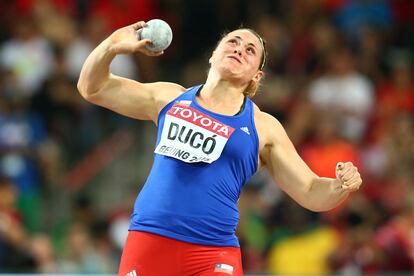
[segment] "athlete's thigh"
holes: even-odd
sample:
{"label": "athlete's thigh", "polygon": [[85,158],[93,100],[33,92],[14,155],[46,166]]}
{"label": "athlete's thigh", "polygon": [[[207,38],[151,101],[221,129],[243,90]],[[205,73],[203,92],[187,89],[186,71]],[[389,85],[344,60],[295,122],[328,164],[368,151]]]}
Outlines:
{"label": "athlete's thigh", "polygon": [[179,256],[179,247],[176,241],[157,235],[135,231],[129,231],[122,255],[119,269],[118,276],[179,276],[181,267]]}

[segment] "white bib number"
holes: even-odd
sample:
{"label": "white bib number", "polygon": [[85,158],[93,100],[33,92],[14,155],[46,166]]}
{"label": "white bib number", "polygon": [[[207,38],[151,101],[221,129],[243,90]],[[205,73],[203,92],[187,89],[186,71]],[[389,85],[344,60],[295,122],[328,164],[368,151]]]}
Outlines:
{"label": "white bib number", "polygon": [[232,134],[234,129],[195,109],[185,105],[179,104],[175,104],[166,114],[160,141],[155,150],[155,153],[175,158],[188,163],[200,162],[211,163],[219,158],[229,138]]}

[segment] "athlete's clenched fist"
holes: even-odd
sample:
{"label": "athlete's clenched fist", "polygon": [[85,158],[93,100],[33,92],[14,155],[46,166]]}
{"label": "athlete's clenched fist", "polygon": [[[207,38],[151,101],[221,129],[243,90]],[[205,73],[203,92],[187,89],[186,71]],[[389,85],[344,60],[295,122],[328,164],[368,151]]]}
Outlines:
{"label": "athlete's clenched fist", "polygon": [[356,166],[354,166],[352,162],[348,162],[344,163],[342,162],[338,162],[336,168],[336,175],[337,179],[341,181],[342,185],[341,183],[342,188],[347,190],[351,192],[353,192],[359,189],[362,183],[362,181],[361,176]]}

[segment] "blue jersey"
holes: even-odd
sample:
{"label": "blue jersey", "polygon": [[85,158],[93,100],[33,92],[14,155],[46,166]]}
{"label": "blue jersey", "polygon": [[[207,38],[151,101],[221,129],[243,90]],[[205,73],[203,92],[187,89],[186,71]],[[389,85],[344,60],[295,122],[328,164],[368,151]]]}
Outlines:
{"label": "blue jersey", "polygon": [[239,114],[232,116],[221,115],[205,109],[196,103],[196,95],[202,86],[197,86],[190,89],[168,104],[161,110],[158,120],[158,133],[153,166],[145,184],[136,200],[129,230],[136,230],[148,232],[191,243],[206,245],[240,247],[235,232],[239,219],[237,204],[242,187],[256,171],[258,167],[258,138],[254,122],[253,109],[253,102],[246,97],[244,108]]}

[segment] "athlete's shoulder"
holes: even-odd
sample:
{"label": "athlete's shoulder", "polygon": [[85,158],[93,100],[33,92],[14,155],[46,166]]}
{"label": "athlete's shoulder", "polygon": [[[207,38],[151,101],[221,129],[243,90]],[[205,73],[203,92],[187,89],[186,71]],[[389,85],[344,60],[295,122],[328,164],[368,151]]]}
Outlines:
{"label": "athlete's shoulder", "polygon": [[284,132],[284,129],[282,125],[279,120],[273,116],[261,110],[260,109],[255,103],[254,106],[254,116],[255,126],[257,130],[259,137],[267,138],[271,136],[277,135],[280,131]]}
{"label": "athlete's shoulder", "polygon": [[253,106],[254,112],[253,112],[256,124],[264,124],[270,126],[282,126],[280,122],[273,116],[261,110],[260,109],[256,104],[253,104]]}
{"label": "athlete's shoulder", "polygon": [[153,95],[158,111],[159,112],[162,108],[185,92],[186,90],[184,87],[178,84],[170,82],[156,82],[151,84],[152,95]]}
{"label": "athlete's shoulder", "polygon": [[170,82],[154,82],[156,83],[152,83],[152,89],[161,92],[157,94],[161,94],[173,96],[178,96],[184,92],[185,90],[186,92],[186,88],[185,88],[179,84]]}

